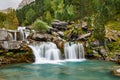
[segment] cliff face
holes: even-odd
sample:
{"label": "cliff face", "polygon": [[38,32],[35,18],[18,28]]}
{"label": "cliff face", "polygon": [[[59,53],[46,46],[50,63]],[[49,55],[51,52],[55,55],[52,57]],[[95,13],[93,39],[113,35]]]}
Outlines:
{"label": "cliff face", "polygon": [[36,0],[22,0],[17,9],[19,9],[23,7],[28,4],[29,4],[34,1]]}

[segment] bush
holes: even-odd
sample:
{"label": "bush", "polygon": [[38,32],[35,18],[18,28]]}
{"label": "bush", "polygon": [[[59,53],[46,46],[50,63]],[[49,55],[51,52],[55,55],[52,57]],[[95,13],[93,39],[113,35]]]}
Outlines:
{"label": "bush", "polygon": [[45,32],[49,30],[49,26],[46,24],[48,23],[46,23],[41,20],[37,19],[33,24],[33,27],[32,28],[36,31],[41,32]]}

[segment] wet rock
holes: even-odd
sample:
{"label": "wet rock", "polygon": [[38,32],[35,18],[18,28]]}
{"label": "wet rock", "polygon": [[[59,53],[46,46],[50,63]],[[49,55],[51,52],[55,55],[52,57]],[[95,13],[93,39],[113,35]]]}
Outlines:
{"label": "wet rock", "polygon": [[56,20],[52,22],[52,27],[58,30],[66,30],[67,28],[68,23],[66,22],[61,21],[57,20]]}
{"label": "wet rock", "polygon": [[117,69],[112,71],[113,75],[118,76],[120,76],[120,69]]}

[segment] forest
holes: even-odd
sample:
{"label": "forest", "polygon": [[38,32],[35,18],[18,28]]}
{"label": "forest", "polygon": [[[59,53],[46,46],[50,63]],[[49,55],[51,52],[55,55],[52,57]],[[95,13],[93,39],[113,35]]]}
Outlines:
{"label": "forest", "polygon": [[[74,21],[75,23],[79,23],[83,20],[85,20],[87,22],[88,26],[92,31],[93,29],[93,37],[101,42],[105,44],[105,40],[107,36],[108,39],[116,40],[118,40],[117,41],[111,44],[110,47],[114,47],[111,45],[117,45],[119,42],[119,38],[117,37],[112,37],[111,35],[117,36],[112,32],[111,32],[108,34],[106,34],[106,29],[109,33],[110,28],[111,29],[119,31],[120,29],[119,30],[120,10],[120,0],[35,0],[35,2],[30,3],[32,4],[27,5],[20,9],[16,10],[16,14],[18,18],[19,24],[20,25],[29,26],[27,25],[32,25],[38,19],[39,19],[45,22],[50,26],[51,26],[52,21],[56,19],[64,21]],[[117,49],[119,49],[118,46]]]}

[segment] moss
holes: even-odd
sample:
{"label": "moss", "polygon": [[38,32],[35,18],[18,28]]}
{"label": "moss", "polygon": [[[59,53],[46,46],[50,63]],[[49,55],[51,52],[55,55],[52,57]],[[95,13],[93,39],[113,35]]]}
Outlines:
{"label": "moss", "polygon": [[6,56],[12,56],[13,54],[13,52],[8,52],[7,51]]}

